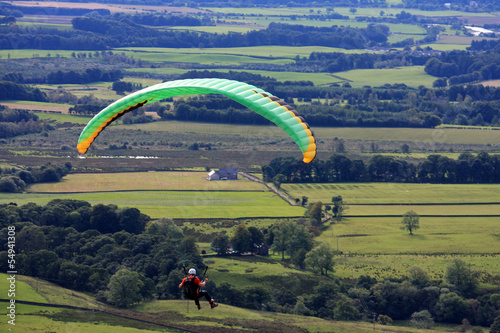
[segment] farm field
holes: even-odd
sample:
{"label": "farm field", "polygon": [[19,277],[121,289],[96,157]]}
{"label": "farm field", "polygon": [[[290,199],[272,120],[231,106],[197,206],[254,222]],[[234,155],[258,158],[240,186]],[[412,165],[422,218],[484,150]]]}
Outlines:
{"label": "farm field", "polygon": [[128,191],[228,191],[265,191],[268,189],[261,184],[247,180],[239,174],[239,180],[215,181],[207,181],[208,172],[136,172],[132,173],[110,173],[88,174],[70,174],[65,177],[64,181],[56,183],[33,184],[27,192],[60,193],[103,192]]}
{"label": "farm field", "polygon": [[426,74],[424,70],[424,66],[412,66],[410,67],[399,67],[388,69],[362,69],[333,73],[337,76],[346,79],[354,88],[360,88],[366,85],[375,86],[373,87],[382,86],[385,84],[390,84],[403,83],[408,86],[416,88],[422,85],[430,88],[435,80],[435,77]]}
{"label": "farm field", "polygon": [[[348,253],[336,257],[334,267],[335,271],[334,275],[343,278],[349,279],[352,281],[363,275],[367,275],[380,280],[393,277],[398,278],[405,278],[408,273],[408,269],[413,266],[417,266],[423,269],[428,275],[430,279],[439,281],[444,278],[446,267],[451,264],[454,259],[460,259],[470,265],[471,269],[479,273],[479,277],[480,281],[487,283],[489,277],[499,274],[500,258],[499,254],[444,254],[440,255],[430,254],[367,254]],[[341,245],[346,238],[339,238],[339,242]],[[332,247],[337,246],[333,242]]]}
{"label": "farm field", "polygon": [[49,194],[30,193],[22,194],[0,194],[0,203],[6,203],[15,202],[20,205],[32,202],[43,205],[54,199],[65,199],[84,200],[93,204],[113,204],[119,207],[133,207],[138,209],[143,213],[153,218],[166,217],[180,219],[219,218],[262,217],[293,217],[302,216],[304,211],[303,207],[296,207],[290,206],[271,192],[219,192],[189,191],[130,191],[123,192],[72,193],[68,194],[57,193]]}
{"label": "farm field", "polygon": [[[15,203],[19,206],[31,202],[42,206],[55,199],[73,199],[120,207],[134,207],[154,219],[165,217],[173,219],[187,237],[194,237],[205,263],[210,263],[210,279],[218,285],[228,283],[242,288],[260,287],[277,294],[276,285],[301,295],[312,294],[314,283],[337,278],[354,283],[361,276],[404,281],[411,266],[420,266],[440,289],[451,287],[443,280],[447,266],[455,259],[462,259],[478,274],[482,292],[497,292],[500,273],[500,235],[497,230],[500,219],[500,192],[497,185],[469,184],[339,183],[317,184],[281,184],[282,190],[292,198],[307,197],[309,203],[317,201],[330,204],[333,196],[341,195],[346,205],[342,222],[329,221],[315,229],[314,246],[325,243],[336,251],[334,270],[324,277],[308,269],[298,269],[288,254],[282,262],[281,252],[270,252],[269,256],[249,256],[219,257],[210,246],[214,236],[222,232],[231,236],[239,224],[257,228],[274,237],[272,226],[285,221],[304,223],[304,207],[289,205],[263,184],[245,180],[208,182],[206,168],[237,166],[241,170],[258,171],[275,157],[302,156],[287,134],[277,126],[254,126],[168,121],[127,125],[118,120],[102,134],[85,157],[76,153],[78,134],[91,117],[66,114],[70,105],[7,100],[8,107],[46,111],[36,113],[43,120],[49,120],[56,130],[4,139],[0,152],[0,166],[7,169],[38,166],[48,162],[72,163],[74,171],[60,182],[30,185],[25,193],[0,193],[0,204]],[[363,321],[347,322],[243,309],[223,304],[213,311],[204,303],[201,312],[181,300],[147,300],[128,309],[111,308],[86,293],[65,289],[46,281],[18,275],[16,300],[84,307],[95,311],[88,311],[19,304],[16,330],[37,332],[108,332],[113,333],[178,332],[162,325],[177,325],[191,331],[328,332],[350,333],[387,332],[457,332],[460,324],[437,324],[431,331],[409,328],[409,321],[397,321],[391,327]],[[72,60],[72,50],[0,50],[0,59],[21,59],[16,64],[33,62],[44,69],[78,65],[123,69],[124,81],[150,86],[195,69],[225,72],[235,70],[268,76],[280,81],[311,81],[317,86],[341,86],[348,82],[354,89],[403,83],[420,97],[418,87],[432,87],[436,78],[425,73],[423,65],[386,69],[368,69],[331,73],[310,73],[288,72],[297,57],[306,58],[313,52],[376,53],[366,49],[350,50],[326,47],[259,46],[231,48],[163,48],[129,47],[110,49],[118,57]],[[461,152],[499,154],[500,128],[475,127],[459,128],[324,128],[315,126],[314,131],[318,144],[318,159],[326,160],[338,150],[337,139],[345,142],[345,156],[366,161],[375,154],[389,155],[417,164],[432,153],[457,158]],[[201,8],[61,2],[7,1],[14,5],[108,9],[113,13],[198,13],[197,17],[221,22],[214,26],[182,27],[158,27],[160,31],[175,29],[223,34],[230,32],[244,33],[256,29],[265,29],[271,22],[321,27],[342,26],[365,28],[369,21],[356,21],[360,16],[395,18],[404,8],[363,8],[335,7],[334,11],[350,18],[342,20],[317,19],[312,16],[328,14],[333,8],[302,7],[258,8]],[[95,82],[90,84],[41,84],[36,86],[46,92],[61,86],[78,97],[92,96],[109,101],[123,97],[111,89],[111,82]],[[465,50],[475,38],[462,36],[464,32],[447,26],[437,42],[420,46],[440,50]],[[499,23],[499,13],[473,13],[404,9],[411,14],[437,18],[450,16]],[[411,38],[418,40],[428,35],[425,28],[419,25],[383,23],[390,27],[389,44]],[[22,28],[38,26],[72,30],[71,17],[46,17],[26,16],[18,23]],[[151,276],[146,256],[142,254],[105,268],[111,275],[123,266]],[[411,209],[420,214],[420,227],[411,235],[401,228],[401,215]],[[153,283],[161,282],[157,292],[173,283],[174,294],[177,290],[177,270],[168,280],[164,262]],[[91,265],[91,257],[82,255],[73,259],[77,265]],[[6,275],[0,272],[0,290],[8,289]],[[409,144],[410,154],[402,154],[402,143]],[[401,0],[387,0],[388,6],[402,4]],[[315,71],[321,66],[315,64],[303,70]],[[20,267],[26,263],[25,252],[20,258]],[[452,114],[446,113],[445,122],[452,122]],[[204,143],[197,149],[191,149],[193,143]],[[313,99],[312,103],[325,103],[325,99]],[[101,290],[97,296],[101,300],[107,296]],[[128,315],[141,320],[125,319],[120,315]],[[342,87],[343,97],[351,94]],[[352,103],[341,99],[340,105]],[[41,226],[44,232],[53,227]],[[154,323],[139,322],[145,319]]]}
{"label": "farm field", "polygon": [[[76,124],[85,125],[89,122],[92,117],[90,116],[77,115],[63,114],[52,114],[44,112],[35,112],[35,114],[40,118],[38,119],[47,120],[51,120],[56,122],[57,123],[69,123]],[[14,106],[13,108],[15,109],[19,107]],[[36,105],[35,108],[37,108]]]}
{"label": "farm field", "polygon": [[[341,127],[334,128],[314,127],[315,136],[319,139],[332,139],[336,137],[350,140],[377,141],[410,142],[420,142],[427,145],[440,144],[493,144],[500,141],[500,131],[496,130],[486,130],[467,128],[458,129],[456,128],[440,128],[432,129],[410,128],[363,128]],[[281,136],[285,137],[286,133],[276,126],[262,126],[240,125],[217,124],[188,122],[168,121],[145,124],[119,125],[115,128],[122,128],[147,130],[151,131],[184,132],[190,132],[210,134],[231,134],[257,136]]]}
{"label": "farm field", "polygon": [[159,54],[198,54],[202,55],[211,54],[215,54],[241,56],[280,58],[287,58],[292,59],[298,55],[301,57],[307,57],[313,52],[322,52],[357,53],[357,54],[366,52],[363,50],[356,49],[348,50],[339,48],[319,46],[271,46],[251,46],[249,47],[212,48],[206,48],[202,49],[196,48],[185,49],[175,48],[152,48],[138,47],[116,48],[115,52],[134,52],[136,58],[144,53]]}
{"label": "farm field", "polygon": [[339,250],[346,253],[367,254],[498,254],[498,236],[492,234],[498,224],[498,217],[420,217],[420,227],[411,235],[406,231],[400,229],[401,223],[401,217],[368,218],[344,218],[341,223],[332,225],[315,240],[328,243],[336,247],[336,237],[339,237]]}
{"label": "farm field", "polygon": [[476,205],[463,203],[465,204],[450,204],[414,205],[410,204],[394,205],[349,205],[349,209],[345,211],[345,217],[356,216],[369,216],[373,215],[378,216],[402,216],[404,212],[411,210],[415,211],[421,216],[488,216],[495,215],[500,219],[500,203],[488,205],[480,204]]}
{"label": "farm field", "polygon": [[500,203],[500,193],[496,184],[420,184],[398,183],[337,183],[335,184],[283,184],[282,188],[293,197],[300,197],[304,195],[308,197],[310,201],[321,201],[325,203],[331,202],[333,196],[341,195],[347,205],[352,204],[414,204],[418,203],[423,204],[438,204],[453,203],[457,204],[476,203]]}

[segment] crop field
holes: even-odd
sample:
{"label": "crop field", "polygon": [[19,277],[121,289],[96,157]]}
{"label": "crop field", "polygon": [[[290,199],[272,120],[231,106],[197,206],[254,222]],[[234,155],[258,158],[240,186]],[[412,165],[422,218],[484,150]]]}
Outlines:
{"label": "crop field", "polygon": [[[332,183],[328,184],[283,184],[282,188],[293,197],[299,198],[305,195],[312,201],[321,201],[328,204],[333,196],[341,195],[347,205],[352,204],[423,204],[430,203],[437,204],[456,203],[454,204],[469,203],[500,203],[500,192],[497,184],[422,184],[400,183]],[[350,210],[346,213],[351,214]]]}
{"label": "crop field", "polygon": [[[500,130],[473,128],[438,128],[434,129],[416,128],[354,128],[346,127],[332,128],[314,127],[315,136],[320,139],[332,139],[336,137],[351,140],[360,140],[368,142],[375,141],[420,142],[427,144],[437,143],[464,144],[492,144],[496,142],[500,142]],[[287,136],[278,126],[227,125],[229,124],[216,124],[193,122],[164,121],[145,124],[120,125],[116,128],[142,129],[141,130],[173,132],[189,132],[209,134],[224,134],[257,136]]]}
{"label": "crop field", "polygon": [[[41,119],[47,119],[49,118],[41,118],[44,116],[40,116],[44,113],[43,112],[52,112],[67,113],[70,106],[64,104],[52,103],[37,102],[27,101],[21,101],[8,100],[0,102],[1,104],[8,107],[12,109],[18,109],[31,110],[37,113]],[[42,112],[37,112],[39,111],[44,111]]]}
{"label": "crop field", "polygon": [[63,182],[55,183],[34,184],[28,190],[28,192],[59,193],[103,192],[128,191],[217,191],[265,191],[268,189],[261,184],[247,180],[240,175],[238,180],[216,181],[207,181],[208,172],[135,172],[133,173],[109,173],[87,174],[70,174],[66,176]]}

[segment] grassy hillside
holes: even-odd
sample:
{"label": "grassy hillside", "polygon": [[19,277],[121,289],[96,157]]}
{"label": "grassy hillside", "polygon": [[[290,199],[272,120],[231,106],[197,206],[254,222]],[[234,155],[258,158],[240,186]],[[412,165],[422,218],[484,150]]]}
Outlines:
{"label": "grassy hillside", "polygon": [[[175,327],[192,332],[240,332],[245,330],[268,332],[361,332],[384,331],[396,329],[400,332],[430,332],[432,331],[412,329],[400,326],[390,326],[374,325],[370,323],[329,321],[313,317],[280,314],[239,308],[222,304],[216,309],[211,310],[205,302],[201,311],[196,310],[192,302],[179,300],[146,302],[138,305],[129,310],[116,309],[103,304],[84,294],[63,288],[45,281],[18,275],[16,283],[16,331],[25,332],[104,332],[109,333],[168,332],[178,332]],[[0,273],[0,290],[7,290],[6,274]],[[88,311],[78,309],[62,308],[66,305],[88,309]],[[39,303],[35,305],[21,304],[20,300]]]}

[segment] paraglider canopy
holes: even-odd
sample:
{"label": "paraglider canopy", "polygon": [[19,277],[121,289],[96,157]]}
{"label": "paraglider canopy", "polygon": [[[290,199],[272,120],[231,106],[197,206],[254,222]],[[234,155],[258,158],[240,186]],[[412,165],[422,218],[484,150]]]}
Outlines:
{"label": "paraglider canopy", "polygon": [[271,121],[280,127],[297,143],[303,154],[305,164],[310,162],[316,157],[316,145],[314,136],[305,120],[289,105],[280,99],[252,85],[237,81],[224,79],[210,78],[212,79],[188,79],[165,82],[137,91],[118,100],[108,106],[101,111],[86,125],[79,138],[77,147],[80,154],[85,154],[96,138],[108,125],[121,116],[150,102],[156,101],[175,96],[191,94],[222,94],[248,107]]}

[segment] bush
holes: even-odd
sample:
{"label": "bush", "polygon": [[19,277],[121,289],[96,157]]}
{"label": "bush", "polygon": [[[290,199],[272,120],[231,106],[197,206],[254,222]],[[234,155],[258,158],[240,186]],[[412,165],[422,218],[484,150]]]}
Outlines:
{"label": "bush", "polygon": [[410,325],[416,327],[420,329],[429,329],[433,326],[434,322],[432,316],[428,310],[424,310],[422,311],[416,312],[412,314],[410,322]]}
{"label": "bush", "polygon": [[392,324],[393,321],[392,318],[386,315],[379,315],[377,321],[382,325],[388,325]]}

